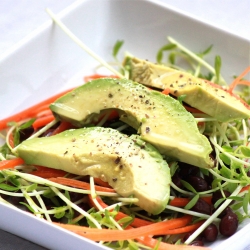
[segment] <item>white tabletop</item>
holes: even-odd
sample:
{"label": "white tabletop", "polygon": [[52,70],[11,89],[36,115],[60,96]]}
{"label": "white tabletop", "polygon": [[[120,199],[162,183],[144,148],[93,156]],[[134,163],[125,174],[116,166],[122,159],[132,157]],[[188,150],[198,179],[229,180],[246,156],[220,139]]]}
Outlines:
{"label": "white tabletop", "polygon": [[[49,17],[45,11],[45,8],[48,7],[53,10],[56,14],[76,0],[39,0],[35,1],[29,0],[1,0],[0,9],[0,55],[7,50],[11,49],[11,47],[22,39],[27,35],[49,19]],[[250,5],[250,0],[240,0],[242,1],[234,0],[189,0],[191,1],[183,0],[158,0],[172,6],[206,22],[250,40],[250,19],[249,15]],[[144,1],[142,0],[129,0],[132,1]]]}

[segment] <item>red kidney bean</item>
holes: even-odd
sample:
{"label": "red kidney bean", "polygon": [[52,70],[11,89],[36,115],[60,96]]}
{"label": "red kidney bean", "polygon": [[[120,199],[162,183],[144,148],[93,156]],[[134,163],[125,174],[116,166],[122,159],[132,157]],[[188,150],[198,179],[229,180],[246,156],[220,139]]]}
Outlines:
{"label": "red kidney bean", "polygon": [[218,218],[223,218],[227,213],[232,212],[233,213],[232,209],[230,207],[226,207],[219,215]]}
{"label": "red kidney bean", "polygon": [[198,167],[185,163],[179,162],[179,175],[182,179],[186,180],[189,176],[194,176],[198,174],[200,170]]}
{"label": "red kidney bean", "polygon": [[201,177],[197,176],[189,176],[187,179],[187,180],[193,187],[197,192],[200,192],[208,190],[208,185],[206,181]]}
{"label": "red kidney bean", "polygon": [[238,225],[238,219],[237,215],[233,212],[229,211],[222,218],[219,225],[219,230],[221,234],[222,235],[228,237],[232,235],[237,231]]}
{"label": "red kidney bean", "polygon": [[[186,234],[185,234],[183,238],[182,239],[183,244],[193,233],[194,232],[190,232]],[[194,240],[195,241],[203,241],[203,237],[201,234],[197,236]]]}
{"label": "red kidney bean", "polygon": [[213,242],[217,239],[218,233],[218,229],[216,225],[212,223],[213,224],[211,224],[204,229],[206,230],[204,230],[202,235],[203,235],[205,240],[209,242]]}
{"label": "red kidney bean", "polygon": [[[218,200],[222,198],[223,196],[220,190],[218,190],[214,192],[212,196],[212,201],[211,199],[212,204],[215,204]],[[224,193],[226,197],[229,197],[231,194],[229,191],[225,190],[223,190]]]}
{"label": "red kidney bean", "polygon": [[183,188],[181,181],[181,179],[178,173],[175,173],[172,178],[172,181],[177,187],[182,188]]}
{"label": "red kidney bean", "polygon": [[196,240],[192,242],[188,245],[195,246],[204,246],[204,245],[203,241],[197,240]]}
{"label": "red kidney bean", "polygon": [[191,210],[197,212],[206,214],[211,215],[212,209],[212,208],[207,202],[200,198],[199,198],[195,205],[191,208]]}

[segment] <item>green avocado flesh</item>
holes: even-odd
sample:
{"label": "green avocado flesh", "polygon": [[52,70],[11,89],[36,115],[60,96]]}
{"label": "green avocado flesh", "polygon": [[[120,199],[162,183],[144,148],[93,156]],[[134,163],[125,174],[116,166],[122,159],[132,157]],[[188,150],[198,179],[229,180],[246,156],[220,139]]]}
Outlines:
{"label": "green avocado flesh", "polygon": [[127,79],[118,79],[106,78],[91,81],[77,88],[59,99],[50,105],[50,107],[57,119],[68,121],[79,127],[89,124],[105,110],[116,109],[119,113],[120,119],[136,129],[141,136],[142,139],[152,144],[163,154],[172,159],[176,159],[199,167],[206,168],[213,167],[213,162],[209,156],[212,151],[210,144],[206,137],[200,134],[195,120],[191,114],[176,100],[159,92],[151,90],[142,85]]}
{"label": "green avocado flesh", "polygon": [[250,111],[249,107],[238,99],[236,96],[232,95],[224,89],[217,85],[209,83],[209,81],[197,78],[188,73],[179,71],[165,66],[152,63],[148,61],[135,58],[129,58],[129,57],[124,60],[124,64],[130,66],[130,78],[142,84],[160,89],[169,89],[172,95],[177,96],[186,95],[184,101],[188,104],[198,109],[222,122],[231,121],[237,119],[244,119],[250,117]]}
{"label": "green avocado flesh", "polygon": [[59,169],[78,175],[88,175],[100,178],[104,181],[108,182],[121,196],[128,197],[133,196],[139,200],[136,204],[148,212],[153,214],[157,214],[163,211],[168,202],[169,198],[171,177],[168,165],[159,152],[151,145],[143,141],[139,136],[135,135],[130,137],[110,128],[93,127],[84,128],[66,131],[54,136],[38,138],[27,140],[20,144],[17,149],[17,154],[28,164],[40,165],[52,168]]}

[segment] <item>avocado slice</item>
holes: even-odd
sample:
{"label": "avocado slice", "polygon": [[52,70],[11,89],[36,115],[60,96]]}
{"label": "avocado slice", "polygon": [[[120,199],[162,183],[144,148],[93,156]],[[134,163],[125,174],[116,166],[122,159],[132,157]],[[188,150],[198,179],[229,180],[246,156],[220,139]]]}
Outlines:
{"label": "avocado slice", "polygon": [[120,119],[135,128],[141,136],[142,139],[152,144],[163,154],[171,158],[203,168],[209,168],[213,167],[213,161],[209,156],[212,151],[211,145],[205,136],[200,134],[195,120],[191,114],[177,101],[172,97],[164,95],[157,91],[153,91],[142,85],[127,79],[118,79],[106,78],[91,81],[75,89],[71,92],[60,98],[50,105],[50,108],[58,119],[69,121],[76,126],[80,127],[90,123],[93,119],[107,109],[116,109],[119,113]]}
{"label": "avocado slice", "polygon": [[139,136],[135,135],[129,137],[111,128],[93,127],[79,129],[69,130],[54,136],[31,139],[23,142],[17,147],[17,154],[28,164],[40,165],[52,168],[64,170],[71,173],[79,175],[88,175],[100,178],[110,184],[116,191],[120,195],[126,197],[134,196],[140,201],[136,204],[148,212],[153,214],[157,214],[163,211],[168,202],[169,198],[171,177],[168,165],[159,152],[151,145],[143,141]]}
{"label": "avocado slice", "polygon": [[220,86],[203,79],[198,78],[186,72],[182,72],[163,65],[155,64],[154,63],[136,58],[127,57],[124,61],[124,65],[129,65],[130,69],[130,78],[142,84],[160,89],[169,89],[172,95],[177,96],[186,95],[184,101],[188,104],[198,109],[222,122],[226,122],[238,119],[250,118],[250,109],[248,105],[242,101],[236,96],[228,92]]}

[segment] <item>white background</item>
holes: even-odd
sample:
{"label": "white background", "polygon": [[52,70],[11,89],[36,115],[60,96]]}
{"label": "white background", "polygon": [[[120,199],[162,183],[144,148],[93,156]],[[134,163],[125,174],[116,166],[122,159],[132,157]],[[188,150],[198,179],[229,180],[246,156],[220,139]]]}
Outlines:
{"label": "white background", "polygon": [[[0,55],[10,49],[14,45],[39,26],[50,19],[45,11],[45,7],[49,7],[53,12],[57,13],[75,1],[73,0],[13,0],[1,0],[0,7]],[[172,6],[206,22],[226,30],[243,37],[250,39],[250,0],[170,0],[158,0]],[[143,0],[126,0],[129,1],[145,1]]]}

